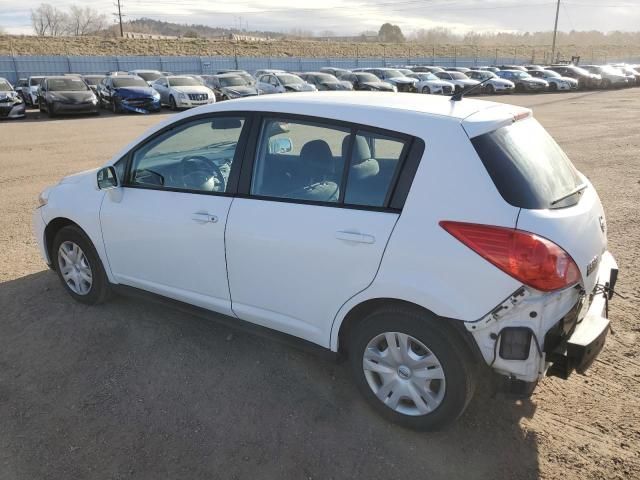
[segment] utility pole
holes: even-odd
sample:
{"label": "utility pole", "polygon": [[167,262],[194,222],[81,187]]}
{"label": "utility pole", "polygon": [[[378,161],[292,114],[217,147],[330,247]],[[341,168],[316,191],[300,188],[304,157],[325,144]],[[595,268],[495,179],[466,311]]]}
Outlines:
{"label": "utility pole", "polygon": [[122,19],[121,4],[121,0],[117,0],[117,2],[115,6],[117,6],[117,13],[113,14],[118,17],[120,32],[120,36],[123,37],[123,30]]}
{"label": "utility pole", "polygon": [[553,37],[551,60],[552,64],[553,63],[555,62],[556,44],[557,31],[558,25],[558,21],[560,5],[560,0],[557,0],[556,12],[555,19]]}

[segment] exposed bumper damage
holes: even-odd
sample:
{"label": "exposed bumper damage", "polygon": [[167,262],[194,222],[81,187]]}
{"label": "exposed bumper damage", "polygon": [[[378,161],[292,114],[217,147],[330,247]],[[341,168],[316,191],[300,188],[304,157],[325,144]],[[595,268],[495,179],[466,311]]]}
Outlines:
{"label": "exposed bumper damage", "polygon": [[602,255],[597,274],[597,285],[593,292],[587,294],[579,285],[559,292],[543,293],[524,286],[478,321],[464,323],[473,336],[487,364],[497,373],[505,377],[507,389],[516,393],[528,394],[532,391],[538,380],[546,374],[567,378],[573,370],[583,374],[603,348],[609,328],[608,303],[617,278],[617,263],[608,251]]}

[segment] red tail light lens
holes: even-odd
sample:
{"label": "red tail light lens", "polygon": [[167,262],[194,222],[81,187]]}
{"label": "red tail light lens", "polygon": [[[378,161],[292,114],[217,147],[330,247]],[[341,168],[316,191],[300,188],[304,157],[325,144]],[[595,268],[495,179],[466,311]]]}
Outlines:
{"label": "red tail light lens", "polygon": [[528,232],[503,227],[448,221],[441,221],[440,226],[468,247],[491,263],[519,281],[538,290],[547,292],[565,288],[578,283],[581,277],[578,267],[570,255],[557,245],[549,240]]}

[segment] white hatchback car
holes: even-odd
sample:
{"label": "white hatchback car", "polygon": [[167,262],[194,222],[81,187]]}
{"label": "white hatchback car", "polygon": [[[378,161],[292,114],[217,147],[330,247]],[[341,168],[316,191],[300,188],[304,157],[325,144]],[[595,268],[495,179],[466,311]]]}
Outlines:
{"label": "white hatchback car", "polygon": [[456,419],[465,409],[482,372],[496,372],[511,390],[526,395],[546,373],[566,377],[574,370],[584,372],[602,348],[610,325],[605,313],[617,276],[617,266],[607,247],[604,213],[596,191],[526,108],[469,99],[456,101],[443,97],[361,92],[323,92],[288,96],[253,97],[198,108],[167,119],[124,148],[101,168],[70,176],[41,193],[32,221],[41,253],[73,298],[88,305],[105,301],[111,291],[142,290],[189,305],[216,318],[241,325],[253,324],[287,334],[348,357],[356,384],[366,398],[385,417],[411,428],[436,429]]}

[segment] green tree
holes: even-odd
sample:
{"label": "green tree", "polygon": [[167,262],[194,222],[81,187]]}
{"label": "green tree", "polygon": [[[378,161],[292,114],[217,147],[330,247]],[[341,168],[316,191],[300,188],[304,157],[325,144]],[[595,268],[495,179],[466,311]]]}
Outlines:
{"label": "green tree", "polygon": [[399,26],[388,23],[384,23],[380,28],[378,34],[379,40],[386,43],[401,43],[405,42],[405,38]]}

